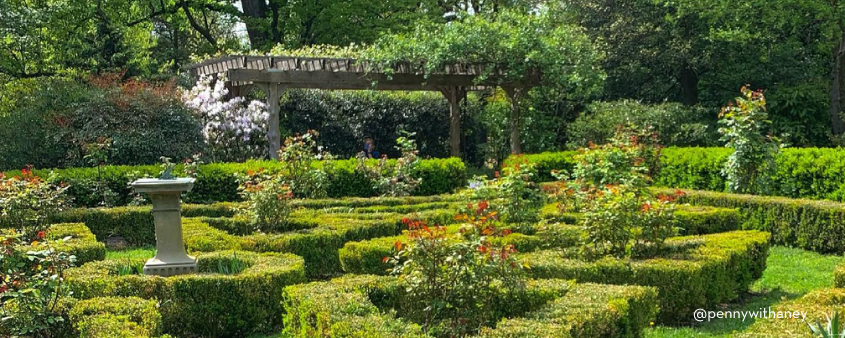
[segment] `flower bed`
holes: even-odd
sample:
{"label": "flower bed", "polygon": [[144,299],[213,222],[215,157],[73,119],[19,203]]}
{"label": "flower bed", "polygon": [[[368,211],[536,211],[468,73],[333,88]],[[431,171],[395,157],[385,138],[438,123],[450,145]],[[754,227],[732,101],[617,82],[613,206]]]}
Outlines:
{"label": "flower bed", "polygon": [[216,337],[245,336],[251,333],[271,331],[281,325],[279,314],[283,312],[281,295],[284,287],[305,282],[304,264],[301,258],[288,254],[261,254],[238,251],[204,253],[198,256],[199,274],[183,275],[165,278],[138,274],[145,261],[138,259],[97,261],[66,271],[67,284],[75,297],[85,299],[100,297],[136,297],[158,300],[163,320],[162,326],[164,332],[178,336],[193,336]]}
{"label": "flower bed", "polygon": [[[483,329],[482,337],[548,336],[561,337],[638,337],[654,316],[657,310],[656,293],[653,288],[630,286],[612,286],[592,284],[576,284],[563,280],[529,281],[527,297],[520,302],[499,304],[497,311],[513,314],[514,318],[501,320],[496,327]],[[402,289],[395,278],[363,275],[351,275],[325,282],[319,282],[289,287],[285,290],[287,312],[284,317],[285,331],[295,337],[430,337],[422,333],[419,325],[397,316],[402,307]]]}

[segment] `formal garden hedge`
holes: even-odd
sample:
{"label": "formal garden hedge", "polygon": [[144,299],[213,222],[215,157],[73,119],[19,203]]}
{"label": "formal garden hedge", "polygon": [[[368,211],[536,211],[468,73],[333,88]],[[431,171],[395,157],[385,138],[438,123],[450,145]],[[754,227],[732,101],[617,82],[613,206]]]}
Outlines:
{"label": "formal garden hedge", "polygon": [[201,254],[197,257],[199,274],[180,275],[166,278],[145,275],[141,272],[145,259],[108,260],[93,262],[66,271],[67,285],[77,299],[96,299],[100,297],[139,297],[145,299],[157,300],[160,306],[163,332],[177,336],[229,337],[234,336],[245,336],[257,332],[266,332],[278,328],[281,323],[279,314],[283,312],[281,295],[284,287],[305,282],[304,262],[301,258],[290,254],[265,253],[261,254],[241,251],[223,251]]}
{"label": "formal garden hedge", "polygon": [[58,244],[54,242],[53,249],[57,251],[66,252],[76,257],[76,264],[81,265],[86,263],[105,259],[106,253],[106,249],[104,244],[98,241],[88,228],[83,223],[65,223],[61,224],[52,224],[47,234],[47,239],[52,241],[61,240]]}
{"label": "formal garden hedge", "polygon": [[[115,205],[121,206],[131,202],[132,196],[128,183],[135,178],[147,175],[157,177],[161,170],[158,166],[107,166],[100,168],[74,168],[53,170],[57,175],[58,180],[69,185],[68,193],[73,199],[74,205],[82,207],[97,207],[102,201],[102,195],[95,192],[97,182],[101,182],[116,194]],[[240,200],[235,174],[263,169],[269,172],[279,172],[283,167],[278,161],[249,161],[244,163],[217,163],[200,165],[197,173],[194,188],[184,196],[187,201],[193,203],[229,202]],[[467,185],[467,172],[464,163],[458,158],[422,160],[414,170],[413,176],[422,179],[421,185],[414,190],[413,195],[424,196],[450,193]],[[358,159],[332,161],[330,165],[321,162],[314,166],[323,167],[328,172],[329,182],[327,188],[328,196],[333,198],[348,197],[371,197],[376,195],[373,185],[364,174],[355,170],[358,164]],[[49,170],[34,170],[34,174],[43,177],[49,177]],[[19,175],[21,171],[9,171],[7,175]],[[374,166],[377,160],[369,160],[368,165]],[[388,164],[393,165],[396,160],[389,160]]]}
{"label": "formal garden hedge", "polygon": [[[518,300],[500,301],[494,308],[498,318],[510,317],[499,322],[495,328],[482,329],[481,337],[639,337],[642,329],[648,326],[657,312],[657,294],[653,288],[632,286],[614,286],[591,284],[577,284],[564,280],[541,280],[528,282],[526,297]],[[407,303],[403,296],[403,289],[395,278],[364,275],[348,275],[337,279],[288,287],[285,291],[285,307],[287,311],[284,317],[285,331],[296,338],[319,337],[429,337],[422,332],[419,325],[399,316]]]}
{"label": "formal garden hedge", "polygon": [[[800,199],[751,195],[746,195],[686,190],[684,196],[679,199],[680,202],[698,205],[739,209],[742,229],[754,229],[771,232],[773,244],[796,247],[821,253],[835,253],[840,254],[845,252],[845,220],[845,204],[831,201]],[[666,192],[670,190],[657,190]]]}
{"label": "formal garden hedge", "polygon": [[[828,199],[838,201],[845,201],[845,175],[840,174],[845,171],[845,149],[835,148],[785,148],[777,158],[777,171],[773,178],[773,195],[795,198]],[[681,148],[670,147],[662,150],[659,173],[654,179],[657,186],[700,190],[725,191],[726,187],[725,179],[721,172],[722,167],[732,150],[724,148],[701,148],[697,147]],[[539,172],[538,179],[542,181],[550,181],[555,180],[550,171],[557,170],[571,171],[574,166],[573,157],[578,151],[568,151],[514,156],[507,159],[505,165],[525,160],[536,164]]]}
{"label": "formal garden hedge", "polygon": [[78,332],[80,337],[91,338],[139,338],[160,337],[163,324],[157,300],[148,300],[136,297],[97,297],[77,302],[69,312],[68,317],[74,328]]}
{"label": "formal garden hedge", "polygon": [[700,308],[713,308],[719,304],[733,300],[746,291],[754,280],[760,277],[765,269],[769,245],[769,233],[755,231],[737,231],[718,234],[670,238],[664,253],[653,257],[630,259],[607,258],[596,261],[586,261],[569,257],[565,251],[545,250],[525,254],[522,259],[531,264],[530,275],[535,278],[553,278],[574,279],[580,282],[590,282],[625,285],[632,284],[658,287],[660,297],[660,321],[664,323],[683,323],[689,321],[694,310]]}

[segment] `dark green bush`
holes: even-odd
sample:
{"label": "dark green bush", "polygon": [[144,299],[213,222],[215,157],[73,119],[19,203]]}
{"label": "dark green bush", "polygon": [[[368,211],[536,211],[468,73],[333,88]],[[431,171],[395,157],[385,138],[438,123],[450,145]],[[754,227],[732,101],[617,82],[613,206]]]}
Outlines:
{"label": "dark green bush", "polygon": [[[539,280],[527,282],[527,298],[516,303],[500,304],[508,312],[519,318],[504,319],[493,329],[484,329],[482,337],[569,337],[588,338],[639,337],[657,312],[657,295],[655,289],[632,286],[612,286],[593,284],[576,284],[563,280]],[[398,317],[394,313],[402,313],[403,301],[402,289],[396,278],[362,275],[348,275],[331,281],[292,286],[285,289],[285,332],[296,338],[328,337],[429,337],[421,332],[419,325]],[[356,304],[353,310],[349,304]],[[393,313],[388,309],[398,309]]]}
{"label": "dark green bush", "polygon": [[136,297],[97,297],[77,302],[70,311],[68,317],[82,338],[92,338],[136,337],[138,338],[157,337],[161,334],[162,322],[162,317],[158,310],[158,302],[154,300],[147,300]]}
{"label": "dark green bush", "polygon": [[[279,328],[281,321],[279,314],[283,312],[281,295],[284,287],[305,282],[304,264],[301,258],[288,254],[261,254],[239,251],[224,251],[197,255],[200,274],[183,275],[165,278],[137,274],[119,275],[122,267],[143,265],[143,260],[108,260],[89,263],[79,268],[70,269],[66,273],[68,287],[74,292],[74,296],[83,299],[99,297],[121,297],[134,296],[146,299],[155,299],[159,301],[163,322],[163,332],[177,336],[227,337],[236,336],[246,336],[253,333],[265,333]],[[236,274],[219,274],[217,264],[220,260],[237,260],[247,268]]]}
{"label": "dark green bush", "polygon": [[733,300],[748,290],[751,283],[761,276],[766,264],[769,237],[768,233],[756,231],[736,231],[726,233],[697,236],[670,238],[666,243],[668,247],[677,246],[686,248],[661,257],[649,259],[617,259],[607,258],[592,262],[571,259],[557,250],[545,250],[526,254],[522,257],[532,266],[529,272],[534,278],[571,278],[581,282],[596,282],[620,285],[640,285],[658,287],[660,297],[660,321],[664,323],[688,323],[694,310],[700,308],[714,308],[719,304]]}
{"label": "dark green bush", "polygon": [[18,169],[27,164],[45,167],[89,166],[85,157],[85,145],[102,137],[111,139],[111,146],[107,149],[109,163],[130,165],[156,163],[159,157],[164,155],[175,158],[187,158],[202,151],[203,145],[201,126],[188,109],[180,102],[176,88],[171,84],[154,85],[136,81],[121,83],[116,76],[104,76],[91,79],[91,83],[59,78],[43,78],[12,81],[5,85],[0,106],[0,139],[4,140],[4,147],[0,147],[0,170]]}
{"label": "dark green bush", "polygon": [[606,102],[595,102],[589,105],[586,111],[567,126],[569,137],[568,148],[573,149],[587,146],[589,141],[598,144],[606,143],[615,133],[617,126],[632,123],[638,126],[652,126],[660,134],[661,144],[676,146],[710,146],[715,145],[718,138],[716,131],[717,112],[700,106],[688,107],[679,103],[647,104],[629,100]]}
{"label": "dark green bush", "polygon": [[[100,168],[81,168],[57,169],[58,179],[70,186],[66,194],[74,199],[74,205],[82,207],[96,207],[103,200],[93,192],[93,181],[102,181],[118,195],[115,205],[127,205],[132,199],[128,185],[131,175],[144,175],[157,176],[160,171],[159,166],[107,166]],[[231,202],[240,200],[235,173],[245,173],[262,169],[272,172],[277,172],[282,169],[280,163],[272,161],[249,161],[244,163],[220,163],[200,165],[196,177],[196,182],[192,190],[186,194],[185,199],[191,203]],[[413,195],[425,196],[449,193],[466,186],[467,180],[466,168],[461,160],[456,158],[422,160],[413,176],[424,179]],[[376,194],[367,178],[354,170],[357,159],[333,161],[331,167],[327,169],[329,176],[328,194],[330,198],[353,197],[370,197]],[[49,170],[35,170],[36,175],[46,178]],[[6,172],[9,175],[20,175],[20,170]],[[367,165],[375,165],[376,161],[370,161]],[[396,163],[393,159],[388,164]]]}
{"label": "dark green bush", "polygon": [[738,209],[740,213],[741,229],[754,229],[771,232],[773,244],[795,247],[822,253],[844,253],[845,249],[841,243],[845,243],[845,204],[829,201],[823,201],[777,197],[732,194],[690,190],[680,199],[681,203]]}

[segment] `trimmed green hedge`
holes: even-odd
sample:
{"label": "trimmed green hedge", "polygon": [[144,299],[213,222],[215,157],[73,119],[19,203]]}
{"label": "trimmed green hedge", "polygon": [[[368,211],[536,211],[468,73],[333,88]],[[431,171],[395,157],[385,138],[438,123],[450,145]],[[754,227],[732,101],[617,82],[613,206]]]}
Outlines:
{"label": "trimmed green hedge", "polygon": [[[72,197],[76,206],[85,207],[96,207],[101,203],[101,197],[93,192],[95,181],[103,182],[118,195],[117,205],[127,205],[131,200],[128,176],[158,175],[160,171],[159,166],[149,166],[107,166],[100,169],[94,168],[74,168],[54,170],[59,180],[68,184],[68,195]],[[227,202],[240,200],[237,189],[238,185],[234,174],[262,169],[272,172],[281,171],[281,163],[274,161],[249,161],[244,163],[217,163],[200,165],[198,170],[194,187],[185,197],[186,201],[193,203]],[[414,191],[414,195],[427,196],[454,192],[458,188],[466,186],[467,180],[466,166],[458,157],[446,159],[423,159],[411,175],[422,179],[420,186]],[[364,175],[355,172],[356,159],[334,161],[332,166],[326,169],[329,175],[328,193],[330,197],[367,197],[376,195],[372,185]],[[35,170],[36,175],[45,177],[49,174],[49,170]],[[8,175],[19,175],[21,171],[9,171]],[[373,166],[377,161],[373,160],[368,163]],[[393,164],[396,160],[390,160],[389,164]]]}
{"label": "trimmed green hedge", "polygon": [[[269,332],[279,328],[282,312],[281,297],[284,287],[305,282],[304,264],[301,258],[293,255],[269,253],[263,254],[239,251],[227,251],[201,254],[197,256],[200,274],[174,276],[166,278],[136,274],[145,262],[141,259],[109,260],[89,263],[81,267],[67,270],[66,275],[68,288],[73,291],[74,297],[85,299],[100,297],[121,297],[134,296],[146,299],[155,299],[159,301],[163,322],[163,332],[177,336],[227,337]],[[245,269],[237,274],[219,274],[221,267],[230,267],[235,262],[244,265]]]}
{"label": "trimmed green hedge", "polygon": [[57,251],[66,252],[76,256],[76,265],[82,265],[89,262],[105,259],[106,251],[105,245],[97,240],[91,232],[84,224],[78,223],[66,223],[62,224],[52,224],[46,238],[53,240],[63,240],[52,247]]}
{"label": "trimmed green hedge", "polygon": [[686,195],[679,200],[683,203],[697,205],[732,208],[736,208],[740,211],[742,228],[766,231],[772,233],[772,240],[774,244],[800,248],[821,253],[835,253],[840,254],[845,252],[845,220],[845,204],[830,201],[826,201],[750,195],[733,194],[691,190],[685,191]]}
{"label": "trimmed green hedge", "polygon": [[834,272],[834,285],[837,287],[841,288],[845,288],[845,264],[841,264],[836,267],[836,268]]}
{"label": "trimmed green hedge", "polygon": [[596,282],[623,285],[631,284],[657,287],[660,292],[660,320],[664,323],[680,323],[690,321],[693,310],[700,308],[713,308],[717,305],[733,300],[746,291],[754,280],[760,277],[765,269],[770,237],[768,233],[756,231],[737,231],[726,233],[672,238],[667,241],[667,245],[675,248],[671,254],[656,258],[623,260],[611,258],[590,262],[569,258],[558,250],[545,250],[521,255],[523,259],[531,265],[529,272],[534,278],[554,278],[575,279],[579,282]]}
{"label": "trimmed green hedge", "polygon": [[[408,238],[404,234],[399,236],[383,237],[368,240],[352,242],[348,242],[338,251],[340,262],[344,272],[358,274],[386,275],[392,266],[383,262],[383,258],[394,254],[394,245],[396,241],[408,242]],[[535,229],[533,234],[513,233],[504,237],[491,238],[491,241],[500,243],[513,244],[519,252],[530,252],[544,248],[573,246],[577,244],[582,232],[579,228],[564,224],[549,224],[539,226]],[[449,226],[446,230],[450,233],[456,233],[459,226]]]}
{"label": "trimmed green hedge", "polygon": [[81,338],[144,338],[161,336],[162,317],[158,310],[158,303],[153,300],[147,300],[136,297],[98,297],[77,302],[70,311],[68,316]]}
{"label": "trimmed green hedge", "polygon": [[[845,202],[845,162],[845,148],[786,148],[777,159],[778,169],[773,178],[774,188],[773,195],[796,198],[827,199]],[[721,173],[721,168],[733,150],[725,148],[702,148],[696,147],[680,148],[670,147],[664,149],[660,161],[660,171],[654,183],[658,186],[717,191],[725,191],[726,187],[725,180]],[[551,170],[563,170],[570,171],[575,166],[572,158],[577,152],[568,151],[563,152],[522,155],[522,158],[536,164],[539,171],[538,177],[542,181],[550,181],[555,179],[550,175]],[[505,166],[514,163],[518,158],[513,156],[505,161]]]}
{"label": "trimmed green hedge", "polygon": [[[738,230],[741,228],[741,215],[738,209],[734,208],[722,208],[701,206],[679,205],[675,214],[677,221],[678,233],[683,236],[688,235],[699,235],[724,232]],[[580,215],[576,213],[561,213],[556,203],[544,205],[540,212],[540,219],[563,222],[570,224],[577,224]]]}
{"label": "trimmed green hedge", "polygon": [[[137,246],[155,245],[154,219],[151,213],[152,206],[127,206],[112,208],[93,208],[87,209],[83,208],[71,209],[64,211],[51,219],[52,223],[84,223],[97,238],[102,241],[111,236],[119,236],[125,239],[130,245]],[[229,217],[234,215],[236,205],[232,203],[216,203],[205,205],[186,204],[182,205],[182,217]]]}
{"label": "trimmed green hedge", "polygon": [[[516,303],[502,304],[503,310],[513,315],[510,319],[501,320],[496,329],[484,328],[482,337],[571,337],[588,338],[639,337],[657,312],[657,295],[655,289],[635,286],[612,286],[592,284],[581,284],[573,285],[571,281],[559,280],[528,281],[527,298]],[[285,332],[295,338],[326,337],[430,337],[421,332],[420,326],[396,315],[401,312],[405,300],[401,286],[395,278],[363,275],[348,275],[328,282],[318,282],[288,287],[285,291],[285,307],[287,311],[284,317]]]}
{"label": "trimmed green hedge", "polygon": [[741,333],[737,333],[733,337],[742,338],[779,338],[783,337],[804,338],[816,338],[808,328],[808,324],[820,322],[824,325],[828,324],[825,316],[837,311],[841,314],[845,313],[845,288],[828,288],[813,291],[798,299],[780,303],[772,307],[773,311],[805,312],[807,316],[806,321],[777,318],[759,318],[750,326]]}

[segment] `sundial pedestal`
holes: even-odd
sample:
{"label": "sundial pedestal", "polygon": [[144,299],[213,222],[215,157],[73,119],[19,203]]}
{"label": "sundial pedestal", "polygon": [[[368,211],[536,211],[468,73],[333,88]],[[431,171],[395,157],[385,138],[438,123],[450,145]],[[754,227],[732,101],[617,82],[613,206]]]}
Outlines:
{"label": "sundial pedestal", "polygon": [[192,189],[194,182],[194,178],[178,178],[176,179],[142,179],[135,181],[130,184],[136,193],[146,193],[152,201],[153,205],[152,213],[154,218],[156,237],[156,256],[146,262],[143,271],[147,275],[170,276],[197,272],[197,259],[187,255],[183,242],[181,219],[181,193]]}

